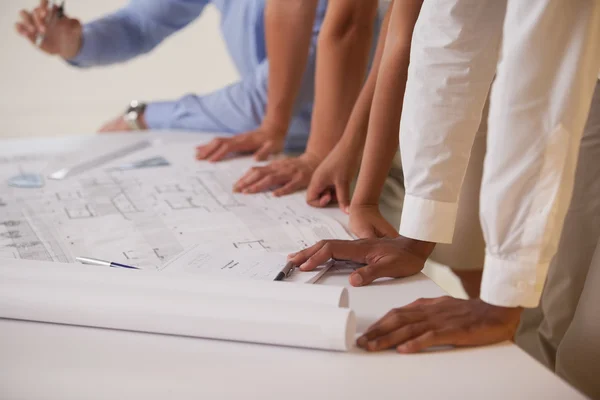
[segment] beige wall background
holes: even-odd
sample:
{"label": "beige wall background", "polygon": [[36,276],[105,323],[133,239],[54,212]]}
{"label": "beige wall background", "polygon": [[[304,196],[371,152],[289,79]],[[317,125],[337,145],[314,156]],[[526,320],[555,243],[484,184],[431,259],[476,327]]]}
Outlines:
{"label": "beige wall background", "polygon": [[[0,0],[0,131],[0,137],[47,136],[95,132],[103,122],[122,112],[131,99],[154,100],[175,98],[189,92],[206,93],[236,80],[238,75],[227,53],[219,31],[219,13],[211,6],[207,7],[201,18],[168,39],[154,51],[125,64],[91,69],[79,69],[71,67],[59,58],[44,54],[15,32],[14,25],[21,9],[32,9],[38,2],[31,0]],[[71,0],[66,2],[66,12],[84,21],[88,21],[115,10],[126,4],[126,0]]]}

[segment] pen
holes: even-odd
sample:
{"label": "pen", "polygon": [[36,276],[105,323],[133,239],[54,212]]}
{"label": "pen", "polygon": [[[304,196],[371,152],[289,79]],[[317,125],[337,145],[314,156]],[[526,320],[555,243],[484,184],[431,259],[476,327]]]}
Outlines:
{"label": "pen", "polygon": [[295,265],[290,262],[288,262],[278,274],[275,278],[274,281],[281,281],[290,276],[294,269],[295,269]]}
{"label": "pen", "polygon": [[107,266],[117,268],[139,269],[139,268],[115,262],[104,261],[102,260],[92,258],[82,257],[76,257],[75,259],[80,262],[84,264],[95,265]]}
{"label": "pen", "polygon": [[[55,13],[53,9],[55,5],[54,0],[50,0],[48,6],[49,11],[46,17],[45,22],[46,28],[49,28],[51,23],[53,22],[55,17],[60,19],[64,14],[64,5],[65,1],[63,0],[57,8]],[[38,48],[41,46],[45,38],[45,34],[38,33],[35,40],[35,44]]]}

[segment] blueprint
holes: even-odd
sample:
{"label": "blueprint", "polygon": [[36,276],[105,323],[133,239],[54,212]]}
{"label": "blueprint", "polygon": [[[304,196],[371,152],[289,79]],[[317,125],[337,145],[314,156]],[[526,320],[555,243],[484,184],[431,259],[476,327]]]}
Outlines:
{"label": "blueprint", "polygon": [[[215,247],[196,245],[182,252],[163,265],[162,270],[169,272],[179,272],[191,274],[199,274],[227,277],[273,281],[288,262],[285,254],[269,252],[226,248],[222,249]],[[286,282],[305,283],[314,283],[330,268],[336,263],[331,261],[312,271],[302,272],[295,270],[286,278]]]}
{"label": "blueprint", "polygon": [[[166,261],[194,245],[214,246],[284,253],[307,247],[322,239],[334,238],[351,239],[339,222],[306,205],[302,193],[277,199],[268,193],[245,195],[232,193],[232,185],[254,162],[247,158],[218,163],[198,162],[193,159],[193,150],[188,143],[174,143],[147,148],[61,181],[47,179],[42,188],[16,188],[5,184],[12,175],[23,173],[48,173],[58,157],[41,154],[0,157],[0,258],[15,258],[51,261],[74,262],[74,256],[90,257],[136,265],[141,268],[160,269]],[[118,167],[161,156],[171,165],[136,169]],[[69,157],[61,155],[60,161]]]}

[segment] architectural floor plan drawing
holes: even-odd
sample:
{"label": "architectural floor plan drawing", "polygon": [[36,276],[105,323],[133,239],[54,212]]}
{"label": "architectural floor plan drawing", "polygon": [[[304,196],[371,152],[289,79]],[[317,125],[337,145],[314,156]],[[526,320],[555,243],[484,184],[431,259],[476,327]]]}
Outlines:
{"label": "architectural floor plan drawing", "polygon": [[[274,199],[269,193],[253,195],[234,194],[231,189],[233,184],[253,163],[250,159],[238,159],[221,163],[198,162],[181,155],[190,144],[164,144],[142,150],[97,168],[61,181],[47,180],[42,188],[15,188],[4,184],[11,174],[46,171],[50,159],[42,155],[6,157],[0,159],[0,237],[0,258],[17,258],[52,261],[73,262],[76,256],[92,257],[131,264],[144,268],[156,268],[185,249],[198,244],[225,246],[241,249],[276,252],[292,252],[326,238],[350,238],[344,228],[335,220],[305,205],[303,193]],[[153,168],[123,169],[118,166],[158,156],[164,157],[170,164]]]}

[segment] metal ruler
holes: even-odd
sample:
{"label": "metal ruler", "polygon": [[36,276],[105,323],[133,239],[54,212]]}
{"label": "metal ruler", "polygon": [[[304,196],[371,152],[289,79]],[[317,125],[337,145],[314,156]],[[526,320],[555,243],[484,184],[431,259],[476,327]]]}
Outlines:
{"label": "metal ruler", "polygon": [[145,140],[117,150],[80,163],[73,166],[65,167],[53,172],[48,175],[48,179],[58,180],[62,180],[100,166],[109,162],[125,156],[137,151],[153,146],[153,141]]}

